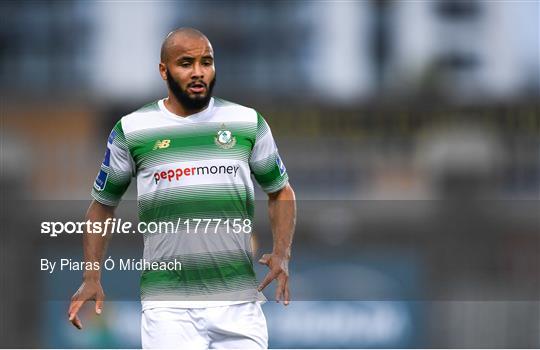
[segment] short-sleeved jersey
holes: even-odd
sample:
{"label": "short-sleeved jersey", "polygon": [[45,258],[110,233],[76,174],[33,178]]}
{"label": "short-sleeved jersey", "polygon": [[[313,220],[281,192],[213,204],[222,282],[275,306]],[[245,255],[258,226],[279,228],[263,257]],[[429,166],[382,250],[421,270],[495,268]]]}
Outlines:
{"label": "short-sleeved jersey", "polygon": [[[144,309],[156,306],[199,307],[230,304],[261,299],[253,269],[250,231],[246,224],[252,224],[254,208],[254,191],[251,174],[265,192],[270,193],[280,190],[288,183],[288,176],[267,123],[256,110],[213,97],[205,110],[184,118],[176,115],[167,110],[162,99],[121,118],[114,127],[108,139],[106,153],[92,190],[92,196],[104,205],[116,206],[127,189],[132,177],[136,177],[139,218],[141,222],[171,223],[175,226],[163,226],[158,232],[144,233],[144,259],[149,262],[179,261],[182,265],[180,270],[144,270],[141,276],[141,297]],[[198,229],[194,230],[196,222],[202,222]]]}

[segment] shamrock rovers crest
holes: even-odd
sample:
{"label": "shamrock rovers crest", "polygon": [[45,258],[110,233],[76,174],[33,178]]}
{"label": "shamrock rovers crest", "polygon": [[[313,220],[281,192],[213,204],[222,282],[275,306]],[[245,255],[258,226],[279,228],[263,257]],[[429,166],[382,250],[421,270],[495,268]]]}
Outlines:
{"label": "shamrock rovers crest", "polygon": [[231,131],[226,129],[225,125],[223,124],[222,123],[220,130],[218,130],[215,137],[214,138],[215,144],[221,148],[225,149],[229,149],[235,146],[236,142],[236,137],[233,136]]}

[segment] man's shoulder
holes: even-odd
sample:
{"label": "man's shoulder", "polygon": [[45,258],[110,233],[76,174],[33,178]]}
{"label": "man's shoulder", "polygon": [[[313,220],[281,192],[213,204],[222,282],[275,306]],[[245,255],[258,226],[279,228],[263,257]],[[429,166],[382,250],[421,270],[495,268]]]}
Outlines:
{"label": "man's shoulder", "polygon": [[223,99],[218,97],[214,97],[214,107],[217,113],[222,114],[227,118],[234,119],[240,121],[245,121],[256,122],[257,118],[257,111],[253,108]]}
{"label": "man's shoulder", "polygon": [[144,105],[131,113],[129,114],[139,114],[151,112],[159,112],[160,109],[158,104],[159,100],[155,100]]}
{"label": "man's shoulder", "polygon": [[137,109],[128,114],[124,115],[121,119],[122,120],[127,120],[139,118],[143,117],[147,117],[150,114],[157,113],[161,112],[158,104],[159,100],[157,100],[152,102],[148,103]]}
{"label": "man's shoulder", "polygon": [[[148,103],[137,109],[121,117],[118,122],[121,126],[125,132],[130,132],[135,130],[152,126],[151,117],[159,115],[160,109],[158,104],[158,100]],[[151,123],[148,125],[146,124]]]}

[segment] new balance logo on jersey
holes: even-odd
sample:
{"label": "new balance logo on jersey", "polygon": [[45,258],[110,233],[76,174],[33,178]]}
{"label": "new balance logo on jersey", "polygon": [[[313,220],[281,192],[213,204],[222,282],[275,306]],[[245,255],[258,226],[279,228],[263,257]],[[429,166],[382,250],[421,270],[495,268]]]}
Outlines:
{"label": "new balance logo on jersey", "polygon": [[168,148],[170,145],[170,140],[168,139],[164,139],[166,140],[157,140],[153,148],[153,150],[162,149]]}
{"label": "new balance logo on jersey", "polygon": [[174,180],[178,181],[181,177],[186,176],[214,175],[219,174],[226,174],[233,175],[235,178],[240,167],[239,165],[230,166],[221,165],[219,166],[206,166],[190,167],[171,169],[166,170],[159,172],[155,172],[153,176],[155,184],[157,184],[162,180],[168,180],[170,183]]}

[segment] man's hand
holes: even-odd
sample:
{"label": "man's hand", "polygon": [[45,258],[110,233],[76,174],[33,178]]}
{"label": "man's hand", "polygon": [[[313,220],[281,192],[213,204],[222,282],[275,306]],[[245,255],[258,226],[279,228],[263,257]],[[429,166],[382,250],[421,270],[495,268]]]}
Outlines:
{"label": "man's hand", "polygon": [[289,258],[273,254],[264,254],[259,261],[259,263],[268,266],[270,270],[265,277],[259,286],[257,291],[261,291],[270,284],[272,280],[277,279],[277,286],[275,296],[276,303],[282,300],[286,307],[290,301],[288,280],[289,276],[288,268]]}
{"label": "man's hand", "polygon": [[69,320],[77,329],[82,329],[82,324],[77,314],[80,309],[86,301],[91,300],[95,300],[95,311],[97,315],[101,314],[103,306],[103,302],[105,297],[102,287],[99,280],[95,279],[91,280],[85,280],[75,294],[72,296],[71,301],[69,308],[68,315]]}
{"label": "man's hand", "polygon": [[[87,300],[96,300],[95,311],[97,315],[101,314],[105,296],[100,281],[100,271],[90,270],[86,270],[83,274],[83,282],[80,287],[71,299],[68,315],[69,320],[77,329],[82,329],[82,324],[77,315],[77,313]],[[103,260],[111,234],[101,235],[90,234],[87,232],[83,237],[83,244],[84,258],[85,262],[97,263]],[[85,221],[96,222],[104,222],[110,218],[114,218],[115,207],[105,205],[95,200],[93,200],[85,216]]]}

